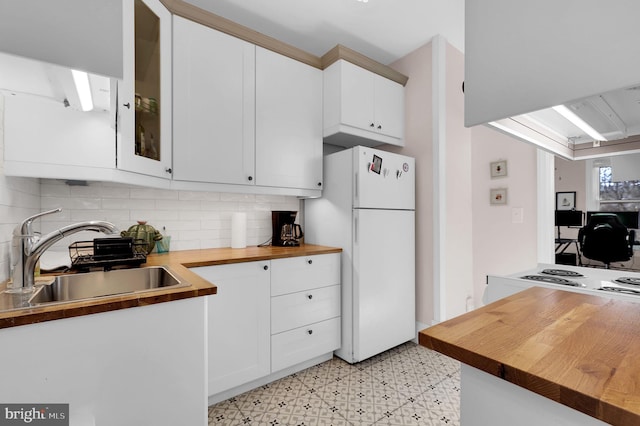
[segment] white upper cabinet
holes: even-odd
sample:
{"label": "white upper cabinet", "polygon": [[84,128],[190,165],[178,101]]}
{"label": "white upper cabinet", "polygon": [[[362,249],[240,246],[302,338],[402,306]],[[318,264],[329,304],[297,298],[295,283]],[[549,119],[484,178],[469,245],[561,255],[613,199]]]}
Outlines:
{"label": "white upper cabinet", "polygon": [[400,139],[401,141],[400,145],[404,145],[403,139],[404,131],[404,87],[398,83],[380,76],[374,74],[374,91],[375,96],[374,107],[374,116],[375,130],[381,134]]}
{"label": "white upper cabinet", "polygon": [[318,69],[257,46],[256,56],[256,184],[262,186],[308,189],[322,189],[322,71]]}
{"label": "white upper cabinet", "polygon": [[174,67],[173,71],[174,89],[173,106],[174,116],[174,179],[178,180],[251,185],[255,183],[254,159],[255,49],[254,45],[199,24],[174,15]]}
{"label": "white upper cabinet", "polygon": [[157,0],[123,0],[123,53],[124,75],[122,83],[118,88],[117,166],[120,169],[158,177],[171,178],[171,139],[172,135],[171,128],[171,13]]}
{"label": "white upper cabinet", "polygon": [[288,191],[292,194],[307,195],[309,190],[318,191],[322,189],[322,71],[282,55],[269,51],[200,24],[175,16],[173,32],[174,47],[173,58],[173,135],[173,177],[176,181],[237,185],[236,191]]}
{"label": "white upper cabinet", "polygon": [[347,147],[357,145],[374,146],[384,143],[403,146],[404,114],[404,87],[400,84],[344,60],[338,60],[324,70],[324,142]]}

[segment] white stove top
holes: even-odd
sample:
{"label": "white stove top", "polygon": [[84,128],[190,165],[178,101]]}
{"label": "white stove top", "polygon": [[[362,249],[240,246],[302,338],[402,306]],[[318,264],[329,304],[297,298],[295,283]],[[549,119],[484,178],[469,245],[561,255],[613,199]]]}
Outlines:
{"label": "white stove top", "polygon": [[538,286],[592,294],[609,297],[622,298],[640,303],[640,273],[627,271],[549,264],[539,264],[536,268],[505,276],[487,276],[487,287],[485,294],[485,304],[529,287]]}

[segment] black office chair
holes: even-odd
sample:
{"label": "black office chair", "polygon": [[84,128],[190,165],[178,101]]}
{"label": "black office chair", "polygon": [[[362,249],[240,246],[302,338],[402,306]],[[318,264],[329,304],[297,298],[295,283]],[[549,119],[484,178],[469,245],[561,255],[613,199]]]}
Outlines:
{"label": "black office chair", "polygon": [[592,215],[587,224],[579,230],[578,239],[583,256],[590,259],[600,261],[604,263],[606,268],[610,268],[610,263],[617,261],[625,261],[630,260],[633,256],[633,245],[635,238],[635,231],[630,231],[623,225],[615,214],[607,213],[598,213]]}

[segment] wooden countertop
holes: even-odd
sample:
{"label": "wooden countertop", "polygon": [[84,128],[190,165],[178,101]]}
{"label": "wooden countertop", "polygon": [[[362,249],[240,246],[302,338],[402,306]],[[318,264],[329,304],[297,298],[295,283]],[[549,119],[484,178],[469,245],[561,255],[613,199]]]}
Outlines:
{"label": "wooden countertop", "polygon": [[640,425],[640,331],[640,304],[610,298],[551,289],[534,287],[419,332],[419,343],[467,364],[608,423],[616,425]]}
{"label": "wooden countertop", "polygon": [[0,284],[0,329],[16,326],[116,310],[214,294],[218,291],[214,283],[210,283],[188,269],[193,267],[302,256],[342,252],[339,248],[306,244],[299,247],[259,247],[253,246],[242,249],[226,248],[176,251],[163,254],[152,254],[147,257],[147,262],[141,266],[164,266],[182,282],[189,282],[189,286],[173,288],[169,287],[151,291],[101,297],[93,299],[64,303],[35,306],[31,307],[26,302],[31,295],[16,295],[4,293],[6,282]]}

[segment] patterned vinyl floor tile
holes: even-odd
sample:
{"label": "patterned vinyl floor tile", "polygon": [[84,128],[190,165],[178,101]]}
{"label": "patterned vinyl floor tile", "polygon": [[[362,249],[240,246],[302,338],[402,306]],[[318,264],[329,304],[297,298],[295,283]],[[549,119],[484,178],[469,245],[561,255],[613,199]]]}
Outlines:
{"label": "patterned vinyl floor tile", "polygon": [[458,362],[414,343],[408,342],[362,362],[351,365],[336,357],[326,362],[252,390],[243,394],[209,407],[209,425],[247,425],[270,426],[280,425],[303,426],[359,426],[382,425],[392,426],[417,425],[437,426],[460,425],[460,383],[460,366]]}

